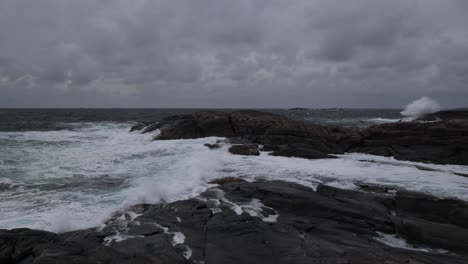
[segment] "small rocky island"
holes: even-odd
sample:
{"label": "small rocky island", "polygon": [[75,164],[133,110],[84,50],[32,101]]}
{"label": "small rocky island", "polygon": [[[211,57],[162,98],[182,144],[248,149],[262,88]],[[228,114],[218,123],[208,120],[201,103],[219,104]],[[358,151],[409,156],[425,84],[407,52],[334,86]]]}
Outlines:
{"label": "small rocky island", "polygon": [[[297,184],[279,181],[265,181],[247,182],[239,178],[223,178],[211,182],[213,187],[191,199],[168,203],[135,205],[122,212],[116,212],[103,227],[57,234],[44,231],[25,229],[0,230],[0,263],[206,263],[384,263],[391,264],[404,263],[468,263],[468,203],[457,199],[441,199],[430,195],[385,187],[362,185],[359,190],[344,190],[320,184],[316,190]],[[225,137],[232,145],[229,151],[237,155],[257,155],[263,150],[272,155],[312,159],[331,158],[346,152],[359,152],[394,157],[398,159],[431,163],[468,165],[468,114],[462,111],[436,113],[411,122],[399,122],[375,126],[362,130],[318,125],[289,119],[283,116],[255,111],[239,111],[231,113],[217,112],[200,112],[169,117],[157,123],[148,122],[136,125],[130,130],[145,133],[157,131],[155,140],[186,139],[212,136]],[[217,143],[207,148],[218,148]]]}
{"label": "small rocky island", "polygon": [[[462,110],[444,111],[424,116],[410,122],[403,121],[378,125],[362,130],[330,126],[325,126],[289,119],[283,116],[257,111],[247,110],[230,113],[220,112],[200,112],[189,114],[171,116],[157,123],[143,123],[135,125],[130,131],[139,130],[143,133],[147,133],[159,129],[160,133],[155,139],[159,140],[199,138],[212,136],[227,137],[232,144],[243,145],[253,153],[257,153],[257,148],[267,151],[273,151],[270,155],[307,158],[334,158],[333,154],[342,154],[346,152],[357,152],[385,156],[392,156],[397,159],[440,164],[455,164],[468,165],[468,110]],[[235,146],[235,153],[242,147]]]}

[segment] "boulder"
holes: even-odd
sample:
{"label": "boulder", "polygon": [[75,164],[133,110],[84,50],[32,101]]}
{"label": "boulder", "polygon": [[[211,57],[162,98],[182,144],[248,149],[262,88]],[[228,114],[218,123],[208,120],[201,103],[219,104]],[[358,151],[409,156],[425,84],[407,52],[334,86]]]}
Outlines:
{"label": "boulder", "polygon": [[258,145],[254,144],[245,144],[243,145],[234,145],[230,147],[228,151],[233,154],[238,155],[244,155],[259,156],[260,154],[259,150],[258,149]]}

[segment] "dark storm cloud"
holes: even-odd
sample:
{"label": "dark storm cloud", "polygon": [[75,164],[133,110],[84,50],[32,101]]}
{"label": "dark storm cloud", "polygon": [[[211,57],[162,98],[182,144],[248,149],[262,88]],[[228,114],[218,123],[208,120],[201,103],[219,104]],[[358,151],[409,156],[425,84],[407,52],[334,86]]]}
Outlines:
{"label": "dark storm cloud", "polygon": [[400,107],[417,98],[424,96],[434,97],[447,107],[466,106],[468,95],[468,5],[464,0],[357,0],[349,1],[327,0],[303,0],[291,1],[269,0],[201,0],[197,1],[181,0],[85,0],[75,1],[47,0],[41,1],[5,0],[0,2],[0,107],[242,107],[284,107],[295,106],[318,107]]}

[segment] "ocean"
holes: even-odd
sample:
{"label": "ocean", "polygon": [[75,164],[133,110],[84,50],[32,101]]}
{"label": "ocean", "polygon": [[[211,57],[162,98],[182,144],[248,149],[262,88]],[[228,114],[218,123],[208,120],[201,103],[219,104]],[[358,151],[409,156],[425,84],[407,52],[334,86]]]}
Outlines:
{"label": "ocean", "polygon": [[[0,109],[0,229],[25,227],[60,232],[99,226],[114,212],[138,203],[168,202],[195,196],[211,186],[208,182],[213,179],[228,176],[241,177],[247,180],[281,180],[295,182],[314,188],[323,183],[343,188],[355,189],[360,184],[378,184],[425,192],[441,197],[452,197],[468,200],[468,178],[455,175],[454,173],[468,173],[468,166],[422,164],[363,154],[343,154],[338,159],[320,160],[309,160],[297,158],[274,157],[264,153],[257,157],[230,155],[227,142],[221,149],[211,150],[202,145],[223,139],[215,137],[185,140],[153,141],[153,135],[129,131],[130,126],[140,121],[156,121],[173,114],[194,112],[200,109]],[[293,110],[263,109],[297,119],[320,124],[362,128],[381,123],[398,121],[401,117],[398,109],[299,109]],[[420,170],[417,166],[424,166],[431,170]]]}

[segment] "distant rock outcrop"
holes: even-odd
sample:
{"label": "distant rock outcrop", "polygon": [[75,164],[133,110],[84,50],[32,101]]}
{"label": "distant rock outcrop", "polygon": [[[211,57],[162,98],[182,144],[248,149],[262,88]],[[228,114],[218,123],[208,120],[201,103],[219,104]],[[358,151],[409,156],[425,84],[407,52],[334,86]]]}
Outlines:
{"label": "distant rock outcrop", "polygon": [[385,156],[392,156],[397,159],[444,164],[459,164],[468,165],[468,111],[443,111],[436,113],[424,116],[413,122],[401,122],[384,124],[371,127],[362,131],[361,134],[363,139],[360,144],[356,145],[347,150],[350,152],[360,152]]}
{"label": "distant rock outcrop", "polygon": [[458,109],[460,110],[448,110],[440,111],[435,113],[424,115],[416,119],[416,121],[423,121],[427,122],[434,121],[442,121],[451,122],[464,123],[468,122],[468,110]]}
{"label": "distant rock outcrop", "polygon": [[166,118],[158,123],[146,126],[141,132],[145,133],[158,129],[160,133],[157,140],[196,138],[214,136],[241,139],[247,143],[262,144],[264,150],[273,151],[273,155],[292,157],[315,158],[331,158],[330,154],[341,154],[347,152],[358,152],[386,156],[392,156],[397,159],[445,164],[461,164],[468,165],[468,111],[443,111],[421,117],[415,121],[407,122],[403,121],[378,125],[362,130],[319,125],[290,119],[284,116],[252,110],[229,112],[201,112],[173,116]]}
{"label": "distant rock outcrop", "polygon": [[172,116],[165,118],[160,122],[144,130],[143,133],[150,132],[154,130],[159,129],[161,132],[157,139],[163,140],[178,139],[187,139],[213,136],[226,137],[233,137],[235,134],[232,129],[230,120],[229,119],[229,115],[223,112],[216,112],[198,112],[190,114],[183,114]]}
{"label": "distant rock outcrop", "polygon": [[290,108],[287,110],[294,111],[306,111],[310,109],[306,108],[296,107],[294,108]]}
{"label": "distant rock outcrop", "polygon": [[[211,136],[215,136],[231,138],[241,138],[248,143],[252,143],[264,145],[265,149],[272,148],[277,150],[297,148],[311,150],[319,156],[325,157],[331,153],[343,153],[349,145],[351,145],[360,140],[359,134],[353,133],[347,129],[326,127],[310,123],[302,122],[290,119],[284,116],[263,112],[251,110],[243,110],[230,113],[220,112],[200,112],[188,114],[172,116],[164,119],[156,124],[147,126],[141,133],[146,133],[159,129],[160,133],[156,140],[178,139],[197,138]],[[276,154],[286,153],[286,151],[281,151]],[[295,155],[300,157],[305,155]],[[290,150],[287,156],[290,156]]]}

